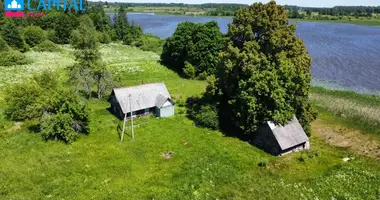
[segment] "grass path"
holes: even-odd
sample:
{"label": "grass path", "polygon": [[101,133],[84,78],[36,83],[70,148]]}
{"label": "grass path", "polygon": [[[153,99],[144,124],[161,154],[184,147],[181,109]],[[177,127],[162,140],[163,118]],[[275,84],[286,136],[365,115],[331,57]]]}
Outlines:
{"label": "grass path", "polygon": [[330,124],[324,120],[319,119],[313,123],[312,127],[314,135],[320,138],[327,143],[334,146],[341,148],[347,149],[352,152],[359,155],[371,157],[380,160],[380,141],[378,137],[361,132],[360,130],[348,128],[342,125],[334,125]]}

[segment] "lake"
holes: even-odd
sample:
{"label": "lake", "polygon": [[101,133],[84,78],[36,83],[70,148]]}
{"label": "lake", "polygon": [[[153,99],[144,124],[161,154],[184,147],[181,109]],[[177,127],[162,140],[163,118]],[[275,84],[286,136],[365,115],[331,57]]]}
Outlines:
{"label": "lake", "polygon": [[[297,28],[296,34],[303,39],[313,60],[312,68],[313,84],[338,89],[345,89],[360,92],[380,94],[380,27],[375,27],[358,25],[334,23],[306,22],[296,22]],[[138,14],[132,13],[128,14],[129,20],[134,22],[142,27],[145,33],[149,33],[164,38],[170,37],[174,32],[178,24],[185,21],[190,21],[199,23],[203,23],[214,20],[218,22],[222,32],[226,33],[228,29],[228,23],[232,22],[232,18],[207,17],[179,16],[172,16],[148,14]],[[112,16],[114,14],[108,13]]]}

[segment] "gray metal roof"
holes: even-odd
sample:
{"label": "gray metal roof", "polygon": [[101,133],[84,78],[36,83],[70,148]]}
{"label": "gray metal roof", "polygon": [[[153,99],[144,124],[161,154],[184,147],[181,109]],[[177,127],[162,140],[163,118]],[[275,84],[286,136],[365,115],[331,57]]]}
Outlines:
{"label": "gray metal roof", "polygon": [[[122,88],[117,88],[113,89],[116,98],[119,103],[124,114],[132,111],[136,111],[145,109],[155,107],[159,98],[159,104],[164,99],[166,100],[161,104],[164,104],[167,99],[171,98],[169,93],[164,83],[154,83],[152,84],[146,84],[137,86]],[[131,101],[131,106],[130,104]]]}
{"label": "gray metal roof", "polygon": [[273,133],[282,150],[285,150],[295,146],[299,145],[308,141],[309,141],[309,139],[304,130],[299,122],[295,116],[287,125],[283,126],[278,126],[276,125],[272,122],[267,122]]}
{"label": "gray metal roof", "polygon": [[163,95],[164,94],[159,94],[156,99],[156,101],[155,106],[159,108],[163,108],[161,107],[167,102],[169,98]]}

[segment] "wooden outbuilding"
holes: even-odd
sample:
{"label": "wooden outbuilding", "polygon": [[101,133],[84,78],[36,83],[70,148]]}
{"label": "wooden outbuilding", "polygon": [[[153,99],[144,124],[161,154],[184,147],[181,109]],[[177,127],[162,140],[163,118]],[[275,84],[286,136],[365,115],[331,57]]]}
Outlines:
{"label": "wooden outbuilding", "polygon": [[269,153],[277,156],[281,156],[289,153],[296,152],[306,149],[310,149],[309,139],[301,125],[295,116],[289,123],[284,126],[277,125],[273,122],[269,121],[259,128],[253,140],[253,144],[258,147]]}
{"label": "wooden outbuilding", "polygon": [[171,98],[169,93],[164,83],[155,83],[151,84],[145,84],[131,87],[119,88],[114,88],[109,99],[109,103],[111,104],[111,112],[121,119],[123,119],[125,116],[130,117],[132,112],[132,116],[138,116],[154,114],[158,117],[169,117],[174,115],[174,103]]}

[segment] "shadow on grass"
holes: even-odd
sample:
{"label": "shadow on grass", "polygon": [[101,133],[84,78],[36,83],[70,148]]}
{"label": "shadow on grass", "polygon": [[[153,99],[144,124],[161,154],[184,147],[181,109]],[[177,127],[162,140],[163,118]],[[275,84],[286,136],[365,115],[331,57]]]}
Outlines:
{"label": "shadow on grass", "polygon": [[166,63],[161,60],[160,60],[158,61],[157,62],[157,63],[162,65],[164,66],[171,71],[177,74],[182,78],[186,79],[188,78],[184,76],[182,69],[180,69],[176,68],[171,65]]}

